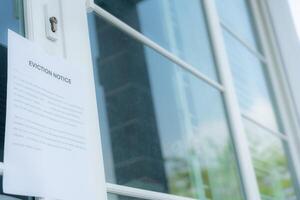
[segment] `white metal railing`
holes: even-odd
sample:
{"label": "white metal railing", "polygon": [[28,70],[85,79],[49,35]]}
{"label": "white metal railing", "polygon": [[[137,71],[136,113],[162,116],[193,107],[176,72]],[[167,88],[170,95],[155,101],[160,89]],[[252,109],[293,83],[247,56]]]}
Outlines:
{"label": "white metal railing", "polygon": [[160,54],[173,62],[179,66],[193,74],[195,76],[204,81],[213,87],[221,91],[225,91],[222,85],[211,79],[207,77],[207,76],[200,72],[191,65],[187,63],[169,51],[162,47],[158,44],[142,34],[111,14],[103,9],[99,6],[93,3],[91,3],[87,5],[89,6],[88,10],[93,11],[100,17],[109,23],[123,31],[125,33],[129,35],[133,38],[145,45],[149,47]]}
{"label": "white metal railing", "polygon": [[246,113],[242,113],[242,117],[252,123],[256,125],[262,129],[273,135],[275,135],[275,136],[280,138],[284,140],[288,140],[288,139],[287,135],[279,131],[275,130],[274,129],[267,126],[258,121],[252,117],[248,114]]}
{"label": "white metal railing", "polygon": [[137,198],[148,200],[196,200],[196,199],[184,197],[168,194],[157,192],[141,189],[134,188],[130,187],[107,183],[107,192],[110,193],[119,195],[124,196],[128,196],[132,197]]}
{"label": "white metal railing", "polygon": [[224,31],[225,30],[227,32],[233,37],[240,42],[240,44],[248,50],[262,62],[267,64],[267,61],[264,55],[257,50],[256,48],[251,45],[236,33],[231,29],[229,27],[228,28],[226,24],[221,21],[220,23]]}
{"label": "white metal railing", "polygon": [[235,92],[234,83],[226,50],[225,41],[224,42],[223,32],[215,3],[215,1],[209,0],[203,0],[209,29],[211,34],[212,42],[221,81],[225,88],[224,96],[226,108],[227,108],[229,123],[230,124],[233,141],[234,142],[236,155],[239,166],[243,188],[245,196],[245,199],[252,200],[260,200],[259,189],[257,183],[254,169],[252,161],[250,152],[248,147],[248,143],[244,129],[243,123],[241,117],[241,112],[239,107],[238,100],[237,96]]}

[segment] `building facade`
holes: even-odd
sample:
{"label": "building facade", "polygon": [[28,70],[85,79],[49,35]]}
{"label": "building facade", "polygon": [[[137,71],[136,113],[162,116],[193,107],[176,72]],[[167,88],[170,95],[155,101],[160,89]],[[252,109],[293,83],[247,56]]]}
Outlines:
{"label": "building facade", "polygon": [[[3,154],[5,123],[7,52],[7,29],[11,29],[41,45],[50,54],[61,56],[90,68],[91,77],[94,81],[92,88],[97,103],[100,132],[97,128],[93,133],[99,141],[99,162],[103,163],[108,200],[300,200],[300,95],[298,81],[300,73],[300,42],[297,38],[287,0],[87,0],[0,0],[0,130],[1,134],[0,159],[3,162]],[[49,13],[58,18],[57,31],[49,40],[46,21]],[[0,199],[41,199],[37,197],[21,197],[1,194]]]}

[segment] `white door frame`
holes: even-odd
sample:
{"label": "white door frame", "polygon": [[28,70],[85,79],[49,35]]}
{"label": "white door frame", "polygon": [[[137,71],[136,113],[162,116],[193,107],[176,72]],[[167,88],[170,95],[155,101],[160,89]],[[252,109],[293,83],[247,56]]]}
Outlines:
{"label": "white door frame", "polygon": [[[94,79],[89,38],[86,4],[85,0],[24,0],[25,20],[26,37],[39,45],[47,52],[52,55],[63,57],[68,60],[69,60],[89,69],[89,87],[86,88],[90,94],[89,96],[93,97],[92,103],[95,104],[91,107],[97,108]],[[89,111],[90,115],[88,120],[93,121],[94,127],[89,127],[91,131],[91,141],[93,151],[92,151],[95,164],[93,165],[98,167],[100,162],[101,164],[100,168],[94,169],[95,170],[98,182],[94,184],[99,185],[99,194],[106,197],[106,187],[103,162],[101,143],[100,132],[98,122],[98,114],[97,109]],[[47,24],[46,21],[47,19],[45,15],[48,7],[48,11],[58,19],[58,37],[56,41],[48,40],[46,33]]]}

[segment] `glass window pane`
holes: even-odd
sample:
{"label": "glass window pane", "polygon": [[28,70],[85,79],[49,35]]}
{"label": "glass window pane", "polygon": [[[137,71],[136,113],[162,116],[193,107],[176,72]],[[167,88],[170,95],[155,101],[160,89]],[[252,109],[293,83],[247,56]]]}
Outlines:
{"label": "glass window pane", "polygon": [[244,122],[248,138],[253,161],[255,169],[262,200],[296,200],[297,198],[292,177],[289,166],[286,149],[287,144],[275,136],[252,123],[244,119]]}
{"label": "glass window pane", "polygon": [[7,65],[7,36],[8,28],[24,36],[23,9],[23,1],[17,0],[1,0],[0,3],[0,160],[2,163],[3,159],[4,137],[5,126],[6,106],[6,87]]}
{"label": "glass window pane", "polygon": [[100,19],[89,16],[90,23],[91,41],[94,63],[94,69],[104,156],[107,182],[150,190],[201,199],[222,200],[242,200],[241,185],[223,102],[221,93],[182,69],[152,50],[142,45]]}
{"label": "glass window pane", "polygon": [[256,31],[253,25],[253,21],[252,18],[248,4],[248,0],[216,0],[216,2],[219,14],[220,17],[222,22],[225,26],[236,34],[244,40],[250,45],[253,47],[257,47],[258,46],[257,41]]}
{"label": "glass window pane", "polygon": [[217,79],[216,70],[208,33],[202,5],[202,0],[189,0],[188,4],[185,0],[136,0],[96,0],[96,5],[97,4],[142,33],[181,58],[199,69],[203,73],[213,79]]}
{"label": "glass window pane", "polygon": [[[248,7],[249,0],[227,0],[229,1],[216,0],[220,16],[224,26],[223,29],[225,43],[227,48],[227,52],[234,80],[235,87],[242,113],[247,115],[260,124],[274,130],[283,132],[283,128],[277,110],[275,99],[270,86],[266,67],[259,57],[247,48],[237,37],[242,38],[249,46],[259,47],[258,39],[252,21],[251,13]],[[296,200],[297,198],[294,187],[294,183],[291,177],[292,169],[289,168],[289,164],[287,160],[290,152],[286,151],[288,144],[284,143],[277,137],[254,124],[244,119],[244,124],[249,142],[249,146],[255,169],[258,184],[262,200]]]}
{"label": "glass window pane", "polygon": [[240,106],[242,111],[256,120],[260,122],[266,126],[275,130],[279,130],[279,126],[276,117],[275,108],[269,86],[267,80],[265,70],[265,66],[261,63],[259,59],[228,33],[224,30],[224,37],[227,49],[227,53],[229,58],[231,68],[234,79],[234,82]]}
{"label": "glass window pane", "polygon": [[23,9],[23,1],[21,0],[1,0],[0,5],[0,45],[2,46],[6,46],[7,42],[7,35],[8,29],[10,29],[22,35],[24,35],[24,30]]}

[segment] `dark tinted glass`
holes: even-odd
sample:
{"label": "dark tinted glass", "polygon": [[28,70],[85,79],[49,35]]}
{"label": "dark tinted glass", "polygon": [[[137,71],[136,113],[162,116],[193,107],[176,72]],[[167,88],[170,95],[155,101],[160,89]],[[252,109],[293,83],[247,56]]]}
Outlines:
{"label": "dark tinted glass", "polygon": [[188,4],[186,0],[96,0],[96,4],[97,4],[129,25],[142,33],[163,47],[167,49],[198,69],[203,73],[213,79],[217,79],[217,75],[209,36],[202,4],[202,0],[188,0]]}
{"label": "dark tinted glass", "polygon": [[0,161],[3,161],[4,136],[5,128],[5,123],[6,101],[6,87],[7,65],[7,36],[8,28],[24,36],[23,10],[23,1],[17,0],[1,0],[0,3]]}
{"label": "dark tinted glass", "polygon": [[89,18],[96,88],[106,175],[107,182],[172,194],[200,199],[223,200],[242,200],[241,185],[228,125],[221,92],[210,86],[157,53],[129,37],[114,27],[91,14]]}

